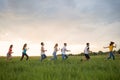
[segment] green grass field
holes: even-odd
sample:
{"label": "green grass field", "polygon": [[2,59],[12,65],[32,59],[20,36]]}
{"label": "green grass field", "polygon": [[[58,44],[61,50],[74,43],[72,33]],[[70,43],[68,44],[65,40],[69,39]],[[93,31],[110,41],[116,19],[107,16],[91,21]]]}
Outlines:
{"label": "green grass field", "polygon": [[48,58],[42,62],[39,61],[39,57],[30,57],[30,59],[31,60],[27,61],[25,59],[22,61],[18,60],[21,58],[19,57],[13,58],[11,61],[7,62],[5,57],[0,57],[0,80],[119,80],[120,78],[120,55],[116,55],[116,60],[105,60],[106,56],[104,55],[100,55],[98,56],[91,56],[91,60],[87,61],[81,61],[79,60],[83,57],[79,56],[70,56],[67,60],[63,61],[62,62],[61,57],[57,58],[59,59],[55,61],[50,61],[50,58]]}

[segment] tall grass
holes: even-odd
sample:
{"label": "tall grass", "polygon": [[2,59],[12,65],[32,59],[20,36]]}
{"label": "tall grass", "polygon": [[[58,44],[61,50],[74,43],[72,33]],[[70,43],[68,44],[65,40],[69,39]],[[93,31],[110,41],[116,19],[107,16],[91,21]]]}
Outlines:
{"label": "tall grass", "polygon": [[15,58],[14,57],[11,61],[7,62],[4,57],[0,57],[0,80],[119,80],[120,74],[120,55],[118,55],[116,56],[116,60],[105,60],[105,56],[104,55],[100,56],[91,56],[91,60],[87,61],[80,61],[81,57],[79,56],[72,56],[67,59],[68,60],[62,61],[60,56],[57,61],[50,61],[50,59],[49,58],[45,60],[42,62],[40,62],[39,57],[31,57],[29,61],[24,60],[22,61],[18,60],[20,59],[19,57]]}

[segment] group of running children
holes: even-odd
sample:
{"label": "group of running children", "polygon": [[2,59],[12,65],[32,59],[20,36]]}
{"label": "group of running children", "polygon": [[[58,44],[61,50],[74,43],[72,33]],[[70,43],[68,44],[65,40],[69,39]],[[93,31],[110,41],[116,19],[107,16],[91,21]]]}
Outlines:
{"label": "group of running children", "polygon": [[[114,61],[115,59],[115,57],[113,52],[113,48],[116,48],[116,45],[114,45],[115,43],[114,42],[110,42],[109,46],[107,47],[103,47],[105,48],[109,48],[109,57],[107,59],[113,58]],[[64,46],[61,50],[62,56],[62,60],[64,60],[68,58],[68,55],[67,57],[66,52],[69,52],[71,50],[67,50],[66,45],[67,47],[67,43],[64,43]],[[22,55],[20,59],[22,61],[24,57],[25,56],[26,56],[26,60],[30,59],[29,58],[29,57],[26,52],[28,52],[26,51],[30,48],[27,48],[27,44],[25,43],[23,46],[22,51],[23,49],[22,54]],[[86,43],[86,46],[84,50],[85,60],[89,60],[90,58],[89,54],[90,52],[90,47],[89,49],[90,43]],[[41,41],[41,56],[40,60],[41,62],[46,58],[47,58],[46,54],[44,53],[48,50],[45,50],[44,45],[43,41],[42,43]],[[50,59],[52,60],[56,60],[57,58],[57,52],[61,49],[59,48],[58,50],[58,43],[56,43],[54,47],[53,56],[54,57]],[[13,45],[10,45],[9,50],[7,54],[7,60],[11,60],[12,56],[11,54],[14,53],[12,51]],[[80,60],[83,61],[83,59]]]}

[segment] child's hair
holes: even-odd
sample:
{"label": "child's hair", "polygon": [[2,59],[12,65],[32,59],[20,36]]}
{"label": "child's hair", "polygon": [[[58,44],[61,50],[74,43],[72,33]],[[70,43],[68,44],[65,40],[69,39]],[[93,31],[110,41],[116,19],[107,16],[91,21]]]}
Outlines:
{"label": "child's hair", "polygon": [[114,44],[115,43],[111,41],[110,44],[110,46]]}
{"label": "child's hair", "polygon": [[42,41],[41,43],[42,47],[44,44]]}
{"label": "child's hair", "polygon": [[23,51],[27,45],[26,42],[23,47]]}
{"label": "child's hair", "polygon": [[67,43],[64,43],[64,46],[67,46]]}
{"label": "child's hair", "polygon": [[54,47],[54,48],[58,46],[58,43],[56,43]]}
{"label": "child's hair", "polygon": [[14,46],[11,44],[10,47],[11,48]]}

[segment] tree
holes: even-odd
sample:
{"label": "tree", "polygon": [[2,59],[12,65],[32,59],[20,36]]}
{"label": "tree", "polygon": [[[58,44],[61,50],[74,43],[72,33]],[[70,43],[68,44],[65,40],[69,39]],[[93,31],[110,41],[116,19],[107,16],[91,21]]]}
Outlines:
{"label": "tree", "polygon": [[119,54],[120,54],[120,49],[116,52]]}
{"label": "tree", "polygon": [[98,54],[103,54],[103,52],[101,51],[99,51]]}

